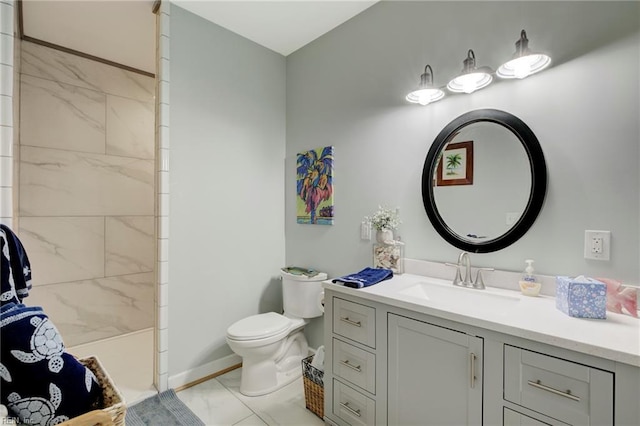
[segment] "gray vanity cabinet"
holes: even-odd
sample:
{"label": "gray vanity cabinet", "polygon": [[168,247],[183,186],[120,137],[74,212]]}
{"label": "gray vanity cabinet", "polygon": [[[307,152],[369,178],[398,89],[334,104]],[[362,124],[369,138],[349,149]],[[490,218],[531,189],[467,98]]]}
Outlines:
{"label": "gray vanity cabinet", "polygon": [[325,293],[325,370],[324,377],[325,421],[333,425],[371,426],[390,425],[482,425],[483,359],[483,339],[463,332],[425,322],[423,316],[411,319],[409,311],[394,310],[389,306],[342,294],[337,294],[327,289]]}
{"label": "gray vanity cabinet", "polygon": [[375,418],[383,418],[377,412],[376,402],[378,391],[378,374],[381,370],[376,368],[377,362],[377,332],[381,331],[377,324],[376,309],[359,300],[351,301],[336,297],[325,303],[325,317],[332,317],[331,323],[324,325],[330,329],[329,341],[326,345],[325,374],[324,378],[325,394],[325,414],[332,418],[338,424],[365,426],[380,424]]}
{"label": "gray vanity cabinet", "polygon": [[406,305],[396,306],[356,295],[354,291],[325,288],[325,341],[326,351],[324,380],[325,420],[327,424],[340,426],[465,425],[547,425],[640,426],[640,368],[635,366],[526,339],[408,309]]}
{"label": "gray vanity cabinet", "polygon": [[465,333],[389,313],[388,318],[388,395],[393,396],[388,399],[388,425],[482,425],[482,391],[483,339]]}

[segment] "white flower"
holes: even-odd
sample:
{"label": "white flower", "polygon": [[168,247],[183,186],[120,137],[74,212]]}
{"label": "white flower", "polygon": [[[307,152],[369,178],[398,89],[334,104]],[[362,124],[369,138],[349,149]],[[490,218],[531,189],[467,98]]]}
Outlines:
{"label": "white flower", "polygon": [[365,219],[368,222],[377,230],[393,230],[397,228],[401,223],[401,222],[396,211],[388,208],[384,206],[379,206],[378,211],[374,215],[370,217],[366,216]]}

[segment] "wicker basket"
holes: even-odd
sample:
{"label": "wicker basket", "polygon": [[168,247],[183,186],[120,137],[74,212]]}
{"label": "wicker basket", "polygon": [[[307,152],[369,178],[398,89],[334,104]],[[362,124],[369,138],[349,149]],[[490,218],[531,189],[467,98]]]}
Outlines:
{"label": "wicker basket", "polygon": [[98,359],[93,356],[83,358],[78,361],[93,372],[97,379],[102,389],[103,403],[104,407],[101,411],[105,412],[111,417],[112,421],[115,426],[125,426],[126,404],[123,397]]}
{"label": "wicker basket", "polygon": [[302,360],[303,374],[303,379],[305,398],[306,408],[308,409],[322,419],[324,415],[324,395],[323,378],[324,372],[311,365],[311,362],[314,356],[310,356]]}

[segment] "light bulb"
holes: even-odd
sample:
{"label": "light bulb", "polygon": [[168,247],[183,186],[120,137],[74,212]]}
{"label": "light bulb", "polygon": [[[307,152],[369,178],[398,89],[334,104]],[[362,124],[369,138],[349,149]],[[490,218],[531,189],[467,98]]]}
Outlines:
{"label": "light bulb", "polygon": [[421,105],[427,105],[430,103],[430,99],[429,95],[425,94],[426,93],[421,93],[418,97],[418,103]]}
{"label": "light bulb", "polygon": [[444,93],[439,89],[421,89],[411,92],[406,98],[408,102],[417,103],[421,105],[427,105],[433,102],[436,102],[444,97]]}
{"label": "light bulb", "polygon": [[[469,94],[473,93],[476,89],[476,79],[474,78],[465,78],[462,84],[462,88],[465,93]],[[468,76],[466,77],[470,77],[472,76]]]}
{"label": "light bulb", "polygon": [[529,55],[531,56],[526,56],[513,60],[508,63],[509,67],[513,70],[513,75],[517,78],[521,79],[526,77],[530,75],[532,70],[532,64],[534,64],[537,59],[533,57],[539,55]]}
{"label": "light bulb", "polygon": [[527,64],[518,64],[514,69],[514,74],[516,78],[521,79],[525,78],[531,74],[531,69],[529,65]]}
{"label": "light bulb", "polygon": [[491,75],[481,72],[471,73],[462,75],[454,79],[448,86],[449,89],[455,92],[463,92],[468,94],[472,93],[477,90],[485,87],[491,83],[492,79]]}

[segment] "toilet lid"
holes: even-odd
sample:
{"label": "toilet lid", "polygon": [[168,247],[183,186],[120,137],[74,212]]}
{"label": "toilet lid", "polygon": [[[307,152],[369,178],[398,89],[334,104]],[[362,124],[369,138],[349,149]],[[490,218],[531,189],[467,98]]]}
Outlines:
{"label": "toilet lid", "polygon": [[284,332],[289,328],[291,321],[282,315],[272,312],[261,314],[251,316],[238,321],[231,325],[227,331],[227,336],[232,339],[237,340],[249,340],[259,338],[266,338]]}

